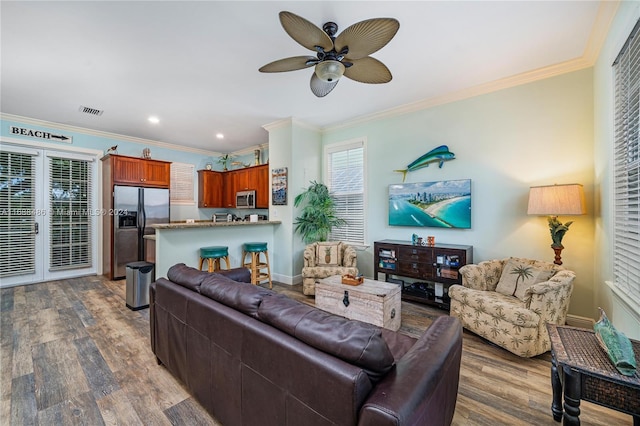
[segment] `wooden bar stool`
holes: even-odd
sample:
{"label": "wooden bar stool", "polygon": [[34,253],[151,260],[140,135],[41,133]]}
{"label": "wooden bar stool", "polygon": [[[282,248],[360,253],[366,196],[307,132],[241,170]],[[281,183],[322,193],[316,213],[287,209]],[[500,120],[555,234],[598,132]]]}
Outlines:
{"label": "wooden bar stool", "polygon": [[[269,288],[272,288],[272,282],[270,274],[270,269],[268,256],[267,243],[263,242],[248,242],[243,244],[243,249],[242,262],[243,266],[249,268],[251,272],[251,280],[252,284],[257,285],[262,281],[269,280]],[[251,261],[245,263],[245,258],[249,253],[251,256]],[[260,253],[264,254],[265,260],[263,263],[260,259]],[[266,273],[260,271],[266,269]]]}
{"label": "wooden bar stool", "polygon": [[207,260],[208,264],[208,272],[214,272],[215,270],[222,269],[221,263],[221,259],[224,259],[226,264],[226,269],[230,269],[230,264],[227,246],[211,246],[200,248],[200,263],[199,268],[201,271],[205,260]]}

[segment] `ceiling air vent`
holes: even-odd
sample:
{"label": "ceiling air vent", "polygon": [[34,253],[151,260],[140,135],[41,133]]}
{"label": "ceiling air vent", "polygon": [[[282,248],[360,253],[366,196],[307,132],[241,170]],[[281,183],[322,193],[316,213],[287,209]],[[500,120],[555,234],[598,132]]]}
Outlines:
{"label": "ceiling air vent", "polygon": [[104,111],[102,110],[97,109],[84,106],[80,106],[79,111],[83,113],[89,114],[97,116],[101,116],[102,115]]}

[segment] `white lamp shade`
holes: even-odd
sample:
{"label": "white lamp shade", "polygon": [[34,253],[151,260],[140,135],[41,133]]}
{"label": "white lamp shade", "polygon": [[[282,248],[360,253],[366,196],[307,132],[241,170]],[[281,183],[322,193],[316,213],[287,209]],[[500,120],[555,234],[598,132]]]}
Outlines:
{"label": "white lamp shade", "polygon": [[566,215],[581,215],[586,213],[586,210],[583,186],[579,184],[566,184],[562,185],[537,186],[530,188],[528,208],[528,214],[533,215],[549,215],[553,216]]}

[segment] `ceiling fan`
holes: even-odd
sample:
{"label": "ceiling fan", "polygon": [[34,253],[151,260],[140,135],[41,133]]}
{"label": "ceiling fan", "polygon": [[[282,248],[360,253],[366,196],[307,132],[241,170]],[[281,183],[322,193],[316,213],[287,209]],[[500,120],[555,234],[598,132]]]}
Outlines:
{"label": "ceiling fan", "polygon": [[310,83],[311,91],[318,97],[323,97],[330,93],[343,75],[358,82],[374,84],[387,83],[392,79],[391,72],[383,63],[369,55],[384,47],[395,35],[399,28],[399,22],[392,18],[378,18],[361,21],[348,27],[335,38],[339,26],[333,22],[326,22],[321,29],[305,19],[290,12],[283,11],[278,14],[284,29],[294,40],[307,49],[316,52],[316,56],[298,56],[281,59],[262,66],[258,71],[267,73],[292,71],[315,66],[315,71],[312,75]]}

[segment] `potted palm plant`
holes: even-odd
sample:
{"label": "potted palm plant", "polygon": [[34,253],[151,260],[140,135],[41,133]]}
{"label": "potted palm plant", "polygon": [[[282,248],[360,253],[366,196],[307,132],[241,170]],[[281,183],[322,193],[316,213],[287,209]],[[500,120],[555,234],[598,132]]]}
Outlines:
{"label": "potted palm plant", "polygon": [[330,193],[326,185],[311,180],[309,187],[303,192],[295,197],[293,206],[298,207],[304,205],[300,216],[296,218],[294,223],[296,232],[300,233],[304,242],[308,244],[313,242],[322,241],[326,241],[333,227],[346,224],[346,220],[337,217],[334,198]]}

